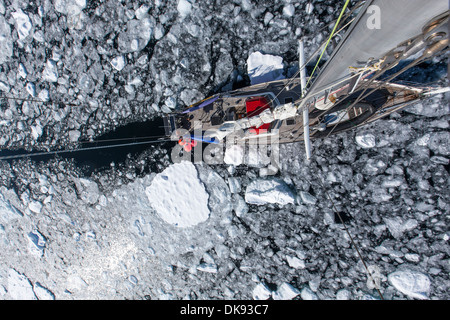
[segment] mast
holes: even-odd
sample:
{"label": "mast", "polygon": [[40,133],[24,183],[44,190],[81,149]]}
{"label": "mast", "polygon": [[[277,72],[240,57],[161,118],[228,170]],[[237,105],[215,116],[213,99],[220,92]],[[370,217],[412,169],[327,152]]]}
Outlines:
{"label": "mast", "polygon": [[[307,160],[309,160],[311,156],[311,145],[310,141],[309,120],[309,109],[306,105],[302,109],[303,119],[304,137],[304,141]],[[306,68],[305,63],[304,44],[302,38],[299,42],[299,65],[300,71],[301,93],[302,91],[301,97],[304,98],[306,86]]]}

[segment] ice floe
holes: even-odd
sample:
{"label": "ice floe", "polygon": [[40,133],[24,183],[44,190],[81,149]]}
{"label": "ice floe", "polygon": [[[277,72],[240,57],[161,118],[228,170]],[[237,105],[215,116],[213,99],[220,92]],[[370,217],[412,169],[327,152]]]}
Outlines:
{"label": "ice floe", "polygon": [[428,299],[431,286],[431,282],[429,278],[426,274],[409,269],[405,269],[396,271],[388,275],[388,280],[391,285],[404,294],[412,298],[421,299]]}
{"label": "ice floe", "polygon": [[247,71],[250,78],[252,84],[256,84],[264,82],[282,79],[284,78],[283,73],[284,66],[283,63],[283,58],[276,56],[268,54],[264,54],[260,52],[254,52],[248,57],[247,62]]}
{"label": "ice floe", "polygon": [[24,13],[21,9],[20,9],[15,12],[11,13],[16,23],[16,26],[18,34],[20,40],[23,40],[28,37],[32,28],[32,24],[30,19],[28,15]]}
{"label": "ice floe", "polygon": [[203,183],[199,180],[197,171],[195,167],[191,162],[183,161],[183,162],[171,165],[161,173],[156,176],[152,182],[151,186],[146,189],[146,193],[151,204],[161,218],[168,223],[178,227],[191,227],[207,220],[209,216],[210,212],[208,205],[208,200],[209,196],[205,189]]}
{"label": "ice floe", "polygon": [[295,195],[289,187],[285,182],[276,178],[271,179],[259,179],[254,181],[248,185],[245,194],[245,202],[252,204],[261,205],[269,203],[276,203],[280,205],[293,204],[295,201]]}

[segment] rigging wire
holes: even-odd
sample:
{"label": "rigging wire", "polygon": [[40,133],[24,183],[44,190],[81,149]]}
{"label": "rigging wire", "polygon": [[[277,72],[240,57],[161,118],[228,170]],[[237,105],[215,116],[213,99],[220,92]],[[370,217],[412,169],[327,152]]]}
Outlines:
{"label": "rigging wire", "polygon": [[[288,80],[287,84],[279,91],[275,97],[276,100],[279,96],[280,96],[283,91],[287,89],[290,85],[299,80],[298,77],[300,73],[312,60],[320,51],[325,44],[327,42],[323,42],[314,52],[302,66],[299,66],[299,70],[290,78]],[[334,86],[340,83],[348,81],[354,77],[359,76],[359,75],[364,73],[365,70],[361,70],[356,73],[350,75],[344,78],[339,82],[338,83],[334,83],[333,86]],[[353,18],[340,29],[333,35],[333,39],[336,36],[350,24],[356,19],[354,18]],[[250,117],[254,115],[259,110],[255,110],[247,114],[247,117]],[[324,91],[328,89],[329,88],[326,88],[318,92],[319,93]]]}
{"label": "rigging wire", "polygon": [[[0,99],[13,100],[15,100],[25,102],[31,102],[44,103],[51,102],[49,103],[55,102],[51,100],[47,101],[36,99],[22,98],[10,96],[2,95],[4,96],[0,96]],[[68,106],[79,106],[79,104],[69,103],[63,102],[59,102],[57,100],[56,103],[61,103]]]}
{"label": "rigging wire", "polygon": [[345,231],[349,238],[352,245],[355,249],[359,258],[359,259],[362,263],[367,273],[368,277],[373,283],[375,288],[379,295],[382,301],[384,298],[380,290],[376,284],[368,267],[362,255],[361,251],[359,247],[352,236],[348,227],[337,208],[334,202],[324,184],[321,179],[317,176],[314,171],[310,171],[316,176],[316,180],[318,180],[324,191],[327,197],[332,205],[333,210],[338,217]]}
{"label": "rigging wire", "polygon": [[[376,75],[372,78],[365,84],[365,88],[364,89],[359,96],[350,106],[346,108],[346,111],[350,110],[353,107],[359,102],[382,87],[385,83],[390,81],[407,70],[423,62],[428,59],[418,59],[400,70],[389,77],[367,93],[366,92],[374,81],[384,73],[383,71]],[[345,116],[345,112],[343,115],[328,134],[326,138],[330,136],[344,116]]]}
{"label": "rigging wire", "polygon": [[[297,81],[300,73],[312,60],[320,51],[325,44],[324,52],[325,51],[329,41],[330,40],[341,33],[345,29],[355,20],[355,16],[343,26],[336,32],[329,37],[328,41],[324,41],[313,53],[303,65],[299,66],[299,70],[289,79],[287,84],[281,89],[275,97],[275,99],[295,81]],[[349,17],[350,17],[352,13],[360,7],[366,1],[359,1],[350,11],[344,15],[342,21],[337,20],[334,29],[342,23]],[[199,104],[215,96],[214,95],[202,100],[196,103],[189,106],[185,111],[197,104]],[[329,27],[332,24],[330,23],[320,29],[315,33],[319,33]],[[248,114],[247,113],[247,117],[250,117],[255,114],[258,110],[255,110]],[[345,10],[345,6],[341,12],[341,13],[342,14]],[[361,74],[359,73],[351,76],[352,77]],[[320,57],[317,63],[317,65],[320,61]],[[344,79],[345,81],[349,79]]]}
{"label": "rigging wire", "polygon": [[23,158],[39,156],[54,155],[65,153],[70,153],[82,151],[86,151],[112,148],[129,146],[138,145],[150,144],[171,141],[173,141],[169,139],[157,139],[159,140],[150,141],[136,142],[119,144],[102,146],[89,147],[81,148],[70,150],[60,150],[41,152],[34,153],[28,154],[22,154],[7,156],[0,156],[0,160],[6,160],[19,159]]}
{"label": "rigging wire", "polygon": [[[414,65],[411,63],[399,71],[389,77],[378,85],[373,90],[366,94],[357,98],[360,100],[358,102],[382,87],[386,82],[390,81],[400,74],[420,63],[424,62],[431,59],[440,53],[435,53],[435,54],[424,58],[414,62]],[[363,89],[367,90],[372,83],[385,72],[382,70],[374,75],[370,80],[363,84],[358,87],[357,90],[361,90]],[[318,115],[314,118],[319,118],[329,112],[329,109],[322,112]],[[426,88],[430,89],[429,85],[439,82],[437,81],[428,83]],[[334,126],[333,131],[342,119],[342,116]],[[353,106],[349,105],[345,110],[346,111],[351,110],[349,109]],[[373,72],[367,74],[364,78],[370,76]],[[403,92],[409,88],[405,88],[399,92]],[[302,140],[293,140],[294,143]],[[300,131],[303,127],[303,124],[298,130]],[[327,139],[331,134],[332,132],[327,135]],[[302,135],[301,133],[298,137],[300,138]],[[342,115],[345,116],[345,113]],[[413,103],[414,101],[410,102]]]}
{"label": "rigging wire", "polygon": [[[329,37],[325,46],[313,70],[305,87],[307,87],[311,80],[328,46],[330,42],[333,37],[335,32],[344,13],[344,12],[348,5],[350,0],[346,0],[346,1],[342,10],[336,22],[335,26],[332,31],[330,37]],[[302,91],[306,89],[304,88],[302,88]]]}

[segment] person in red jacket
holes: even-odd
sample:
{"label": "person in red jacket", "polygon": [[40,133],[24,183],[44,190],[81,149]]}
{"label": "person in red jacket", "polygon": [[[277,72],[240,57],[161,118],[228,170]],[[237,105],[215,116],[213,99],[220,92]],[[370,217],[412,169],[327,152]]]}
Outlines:
{"label": "person in red jacket", "polygon": [[184,137],[180,137],[178,141],[178,144],[184,147],[184,149],[186,152],[190,152],[194,146],[195,147],[197,145],[197,141],[189,138],[187,139],[182,138]]}

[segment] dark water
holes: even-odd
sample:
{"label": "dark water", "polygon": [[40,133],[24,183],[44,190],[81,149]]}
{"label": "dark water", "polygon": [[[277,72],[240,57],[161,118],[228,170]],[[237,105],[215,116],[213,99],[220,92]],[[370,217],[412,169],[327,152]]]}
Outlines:
{"label": "dark water", "polygon": [[[34,151],[28,152],[22,149],[16,150],[0,150],[0,157],[8,156],[23,155],[29,156],[32,160],[37,162],[48,161],[56,157],[64,159],[73,159],[76,165],[83,169],[83,172],[88,175],[95,171],[110,168],[112,162],[117,165],[124,163],[127,159],[138,156],[140,154],[155,146],[169,149],[173,146],[173,142],[156,141],[159,139],[167,140],[164,137],[163,119],[161,118],[138,123],[133,123],[120,127],[113,131],[98,137],[92,142],[81,142],[79,148],[95,148],[90,150],[63,152],[41,155],[41,151]],[[138,143],[139,144],[122,146],[122,144]],[[11,163],[15,159],[5,160]],[[97,147],[109,147],[107,148],[94,149]]]}

